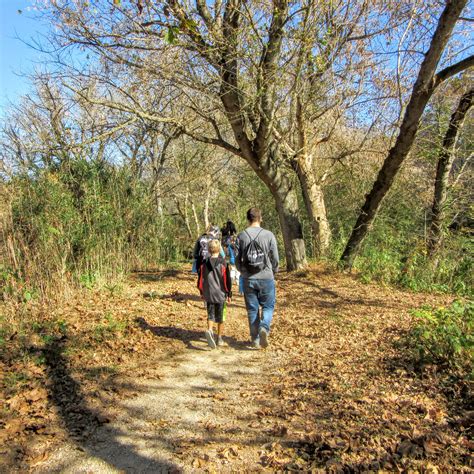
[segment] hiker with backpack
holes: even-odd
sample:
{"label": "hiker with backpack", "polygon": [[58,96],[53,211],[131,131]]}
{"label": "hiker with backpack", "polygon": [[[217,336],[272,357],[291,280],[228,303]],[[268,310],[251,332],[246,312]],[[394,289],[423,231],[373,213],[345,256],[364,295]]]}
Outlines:
{"label": "hiker with backpack", "polygon": [[[203,261],[210,256],[208,245],[211,240],[220,239],[220,231],[219,227],[211,224],[207,229],[205,233],[198,238],[194,247],[193,254],[193,273],[199,273],[201,266]],[[223,258],[225,256],[224,252],[221,247],[220,254]]]}
{"label": "hiker with backpack", "polygon": [[[199,271],[198,286],[202,297],[206,303],[208,315],[207,329],[204,333],[210,349],[227,346],[222,337],[223,333],[223,328],[226,315],[226,302],[230,303],[232,295],[232,291],[229,265],[220,254],[221,246],[220,241],[215,239],[210,241],[208,246],[209,252],[209,256],[202,261]],[[214,324],[217,324],[217,338],[215,338],[213,331]]]}
{"label": "hiker with backpack", "polygon": [[271,324],[276,300],[275,281],[275,275],[278,270],[279,258],[276,239],[273,233],[261,227],[262,214],[259,208],[251,208],[247,212],[248,227],[238,235],[236,242],[237,257],[236,265],[243,278],[243,286],[245,302],[248,315],[250,334],[253,347],[258,349],[267,347]]}
{"label": "hiker with backpack", "polygon": [[221,230],[222,238],[222,246],[224,250],[225,254],[228,259],[229,263],[233,266],[235,265],[235,245],[236,233],[237,233],[235,225],[232,221],[228,220]]}
{"label": "hiker with backpack", "polygon": [[237,234],[237,230],[235,225],[231,220],[227,220],[227,221],[224,225],[221,230],[222,236],[222,240],[225,241],[229,237],[235,236]]}
{"label": "hiker with backpack", "polygon": [[[240,281],[240,275],[235,265],[236,253],[235,245],[236,243],[236,237],[237,231],[235,225],[232,221],[228,220],[224,225],[221,230],[222,236],[222,246],[225,252],[226,257],[231,267],[231,273],[232,283]],[[239,289],[239,295],[241,293]]]}

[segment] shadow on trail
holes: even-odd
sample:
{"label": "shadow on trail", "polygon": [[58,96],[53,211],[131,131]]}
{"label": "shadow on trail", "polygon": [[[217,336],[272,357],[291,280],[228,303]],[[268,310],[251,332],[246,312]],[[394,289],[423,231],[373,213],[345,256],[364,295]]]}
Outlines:
{"label": "shadow on trail", "polygon": [[167,294],[159,296],[159,299],[164,300],[170,300],[178,302],[197,301],[203,301],[199,294],[181,293],[183,292],[181,292],[176,291],[169,294]]}
{"label": "shadow on trail", "polygon": [[[196,293],[187,293],[176,291],[171,293],[158,296],[155,295],[154,292],[145,292],[143,295],[144,298],[156,298],[160,300],[165,300],[172,301],[185,304],[189,302],[198,302],[202,304],[204,309],[204,301],[196,288]],[[236,298],[235,296],[230,304],[229,302],[228,308],[245,308],[245,304],[239,304],[236,302]]]}
{"label": "shadow on trail", "polygon": [[[129,445],[118,441],[125,434],[119,430],[107,425],[107,444],[102,448],[93,441],[93,435],[100,426],[109,421],[96,411],[88,407],[79,383],[72,377],[68,361],[64,354],[66,347],[67,336],[53,339],[43,350],[49,382],[47,386],[49,400],[57,407],[58,412],[71,439],[75,441],[80,448],[86,451],[89,455],[100,459],[124,472],[182,472],[178,466],[165,460],[148,458],[139,454]],[[65,466],[55,466],[54,471],[59,473]]]}
{"label": "shadow on trail", "polygon": [[[156,326],[150,325],[143,317],[139,317],[135,320],[141,329],[152,332],[156,337],[164,337],[181,341],[185,343],[188,349],[197,350],[207,350],[207,348],[202,348],[193,344],[193,342],[205,341],[204,335],[204,331],[198,331],[186,329],[178,327],[166,326]],[[239,341],[233,337],[224,335],[224,339],[228,343],[229,347],[239,350],[254,350],[248,346],[250,345],[248,341]]]}

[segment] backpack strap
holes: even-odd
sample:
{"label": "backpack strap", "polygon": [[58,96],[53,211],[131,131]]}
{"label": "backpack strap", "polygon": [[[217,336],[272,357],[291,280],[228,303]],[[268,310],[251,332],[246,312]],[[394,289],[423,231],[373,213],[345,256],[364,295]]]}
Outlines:
{"label": "backpack strap", "polygon": [[257,234],[255,238],[252,239],[250,235],[247,231],[248,230],[244,230],[244,231],[247,235],[249,237],[250,241],[249,243],[253,243],[252,242],[257,240],[258,237],[263,230],[264,229],[260,229],[259,233]]}

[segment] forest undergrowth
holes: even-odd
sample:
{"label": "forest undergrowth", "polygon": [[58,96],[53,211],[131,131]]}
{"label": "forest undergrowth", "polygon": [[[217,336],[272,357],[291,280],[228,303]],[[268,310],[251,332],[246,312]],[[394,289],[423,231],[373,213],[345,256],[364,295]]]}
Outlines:
{"label": "forest undergrowth", "polygon": [[[228,409],[240,437],[230,446],[217,449],[210,433],[220,428],[213,425],[203,435],[210,442],[169,448],[169,460],[180,459],[179,470],[217,472],[225,467],[257,470],[312,469],[330,472],[380,470],[434,472],[468,472],[474,465],[472,454],[472,390],[467,367],[448,370],[439,360],[421,359],[416,331],[420,326],[418,311],[451,307],[453,296],[415,293],[359,282],[355,278],[321,266],[314,266],[302,273],[280,273],[277,286],[278,302],[269,350],[260,351],[257,363],[262,374],[256,382],[242,376],[237,394],[212,393],[221,409]],[[192,357],[192,344],[201,339],[206,314],[195,287],[195,277],[186,269],[167,270],[135,273],[119,287],[103,291],[85,290],[55,308],[43,309],[33,300],[29,307],[29,328],[5,336],[1,343],[2,404],[1,441],[2,470],[36,471],[49,460],[56,448],[67,442],[84,451],[88,439],[102,426],[114,423],[114,411],[121,400],[140,398],[140,382],[173,383],[173,369],[168,368],[184,354]],[[229,310],[227,355],[235,350],[237,363],[245,364],[247,328],[243,298],[236,296]],[[239,405],[256,401],[260,404],[250,420],[239,419]],[[244,441],[259,432],[257,448]],[[158,437],[164,425],[159,419],[153,426]],[[197,406],[205,402],[198,392],[193,403]]]}

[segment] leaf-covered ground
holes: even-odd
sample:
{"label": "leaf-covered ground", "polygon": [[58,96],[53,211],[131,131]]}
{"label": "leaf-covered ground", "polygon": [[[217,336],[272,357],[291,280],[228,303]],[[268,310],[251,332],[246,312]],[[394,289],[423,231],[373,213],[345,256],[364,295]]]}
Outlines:
{"label": "leaf-covered ground", "polygon": [[270,348],[264,351],[250,351],[247,345],[248,332],[243,299],[237,296],[230,307],[227,334],[228,347],[211,352],[202,337],[207,315],[195,288],[195,278],[186,271],[173,270],[135,274],[120,288],[82,294],[57,308],[41,314],[41,308],[33,308],[38,322],[32,335],[12,334],[2,347],[2,420],[0,435],[0,470],[28,472],[192,472],[303,470],[327,472],[383,471],[398,472],[469,472],[473,469],[472,447],[472,414],[464,404],[469,398],[469,386],[450,384],[435,366],[415,367],[403,340],[413,323],[409,310],[424,304],[443,305],[451,302],[449,297],[408,293],[358,282],[355,278],[316,266],[305,273],[280,274],[277,290],[278,297]]}

